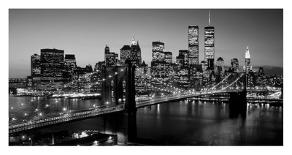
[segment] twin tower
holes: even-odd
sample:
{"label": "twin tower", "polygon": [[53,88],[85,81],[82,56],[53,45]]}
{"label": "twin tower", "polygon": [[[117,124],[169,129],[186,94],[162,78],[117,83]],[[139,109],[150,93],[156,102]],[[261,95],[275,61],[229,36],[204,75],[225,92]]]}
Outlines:
{"label": "twin tower", "polygon": [[[206,65],[208,69],[213,70],[214,68],[215,47],[215,29],[214,27],[210,25],[210,11],[209,13],[209,21],[208,26],[204,27],[204,61],[202,61],[203,65]],[[189,26],[188,27],[188,42],[189,60],[189,64],[191,65],[195,65],[200,63],[199,60],[199,26],[195,25],[191,25]]]}

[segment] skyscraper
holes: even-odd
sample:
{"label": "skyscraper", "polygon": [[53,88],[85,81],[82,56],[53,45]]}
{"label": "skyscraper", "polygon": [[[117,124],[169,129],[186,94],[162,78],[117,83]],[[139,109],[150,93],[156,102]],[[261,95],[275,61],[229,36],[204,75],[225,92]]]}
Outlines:
{"label": "skyscraper", "polygon": [[141,64],[142,59],[141,58],[141,49],[139,45],[139,43],[137,40],[136,42],[134,38],[133,38],[130,43],[130,45],[124,45],[120,50],[120,59],[121,65],[125,65],[126,60],[130,61],[133,65],[140,66]]}
{"label": "skyscraper", "polygon": [[[153,77],[159,80],[164,81],[166,77],[166,73],[165,66],[166,66],[164,48],[164,43],[159,41],[154,41],[156,42],[152,42],[152,54],[151,69],[151,73],[152,77]],[[160,85],[160,84],[157,80],[153,80],[152,83],[155,85]]]}
{"label": "skyscraper", "polygon": [[72,80],[73,76],[77,66],[76,63],[75,55],[73,54],[65,54],[64,65],[65,69],[64,73],[65,72],[64,78],[67,80]]}
{"label": "skyscraper", "polygon": [[214,70],[214,65],[215,49],[215,38],[214,33],[215,35],[215,29],[210,23],[210,11],[209,14],[209,20],[208,27],[207,25],[204,29],[204,52],[205,60],[207,63],[207,69],[212,70]]}
{"label": "skyscraper", "polygon": [[165,62],[169,64],[173,63],[172,62],[172,52],[164,52],[165,56]]}
{"label": "skyscraper", "polygon": [[176,62],[177,66],[175,69],[176,75],[175,77],[176,81],[176,85],[181,88],[188,88],[190,83],[189,79],[189,69],[190,71],[189,62],[189,51],[187,50],[179,50],[179,54],[176,58]]}
{"label": "skyscraper", "polygon": [[41,68],[40,55],[36,54],[35,54],[31,56],[31,76],[34,77],[40,77],[41,75]]}
{"label": "skyscraper", "polygon": [[74,54],[65,54],[65,58],[64,63],[66,70],[70,70],[68,71],[73,72],[77,66],[76,65],[76,59]]}
{"label": "skyscraper", "polygon": [[239,70],[239,62],[237,58],[233,58],[232,60],[231,58],[231,71],[234,72],[238,72]]}
{"label": "skyscraper", "polygon": [[216,62],[215,73],[216,78],[216,82],[220,82],[224,75],[225,70],[224,69],[224,61],[222,57],[219,57]]}
{"label": "skyscraper", "polygon": [[105,63],[107,67],[112,66],[116,66],[117,64],[117,60],[118,62],[117,57],[118,59],[118,54],[114,53],[115,52],[110,52],[110,48],[106,45],[105,50]]}
{"label": "skyscraper", "polygon": [[133,58],[135,58],[132,60],[135,60],[137,65],[140,66],[142,61],[141,54],[141,49],[139,45],[139,41],[136,41],[133,36],[131,43],[131,53]]}
{"label": "skyscraper", "polygon": [[189,63],[190,65],[199,64],[199,27],[195,25],[190,25],[192,26],[188,26],[188,42],[189,58]]}
{"label": "skyscraper", "polygon": [[245,69],[247,73],[251,70],[251,65],[250,54],[248,46],[246,49],[245,56]]}
{"label": "skyscraper", "polygon": [[131,47],[128,45],[124,45],[120,50],[120,59],[121,65],[125,65],[126,60],[129,60],[131,56]]}
{"label": "skyscraper", "polygon": [[41,67],[42,81],[47,81],[47,82],[51,81],[58,82],[63,81],[64,65],[64,50],[52,49],[41,49]]}
{"label": "skyscraper", "polygon": [[176,58],[176,63],[180,66],[178,67],[183,67],[181,66],[187,67],[189,63],[188,62],[188,55],[189,51],[187,50],[179,50],[179,54]]}
{"label": "skyscraper", "polygon": [[152,61],[155,62],[160,62],[164,61],[165,57],[163,50],[164,52],[164,43],[159,41],[154,41],[156,42],[152,42]]}

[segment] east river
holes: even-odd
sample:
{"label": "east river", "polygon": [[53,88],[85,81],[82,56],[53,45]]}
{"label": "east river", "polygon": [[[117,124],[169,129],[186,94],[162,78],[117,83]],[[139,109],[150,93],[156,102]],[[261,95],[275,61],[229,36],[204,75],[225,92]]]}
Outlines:
{"label": "east river", "polygon": [[[184,100],[179,101],[164,103],[138,109],[136,115],[136,124],[137,138],[142,139],[141,144],[150,145],[283,145],[283,106],[271,106],[268,104],[262,105],[248,104],[246,119],[229,117],[229,107],[227,103],[217,102],[204,102],[198,101]],[[55,116],[68,111],[73,112],[77,110],[87,110],[102,105],[99,99],[82,100],[80,99],[51,99],[32,97],[9,97],[9,121],[11,124],[36,119],[40,117]],[[76,132],[87,130],[94,130],[107,133],[122,135],[118,137],[120,141],[126,137],[126,122],[121,113],[112,114],[101,116],[54,125],[28,131],[25,134],[33,136],[35,134],[42,135],[62,132],[70,135]]]}

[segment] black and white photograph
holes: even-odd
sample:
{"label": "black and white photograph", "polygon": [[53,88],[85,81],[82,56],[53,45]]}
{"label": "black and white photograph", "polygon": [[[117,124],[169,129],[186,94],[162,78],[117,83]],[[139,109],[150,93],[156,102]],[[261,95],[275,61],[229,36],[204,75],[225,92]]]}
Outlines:
{"label": "black and white photograph", "polygon": [[8,108],[8,126],[3,126],[8,132],[8,147],[25,146],[83,146],[193,146],[283,146],[283,110],[283,8],[237,9],[191,8],[71,8],[8,8],[9,48],[8,56],[9,74],[8,92],[3,96],[8,96]]}

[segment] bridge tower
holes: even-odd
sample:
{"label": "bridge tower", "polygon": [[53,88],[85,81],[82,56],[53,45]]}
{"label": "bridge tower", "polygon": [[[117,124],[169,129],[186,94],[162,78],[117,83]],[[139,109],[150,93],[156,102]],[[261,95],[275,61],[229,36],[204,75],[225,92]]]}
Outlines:
{"label": "bridge tower", "polygon": [[132,64],[131,61],[126,60],[126,93],[125,108],[126,116],[127,114],[128,128],[127,133],[128,137],[128,141],[133,142],[136,140],[137,135],[136,116],[136,110],[135,93],[135,65]]}
{"label": "bridge tower", "polygon": [[245,63],[243,75],[243,90],[238,92],[232,92],[230,93],[229,106],[229,114],[230,118],[235,118],[239,116],[240,115],[242,119],[244,119],[246,118],[247,106],[247,97],[246,99],[247,93],[248,76],[250,69],[250,57],[249,52],[247,47],[247,51],[245,54]]}
{"label": "bridge tower", "polygon": [[128,113],[136,111],[135,93],[135,65],[132,64],[131,61],[126,61],[126,93],[125,108]]}

